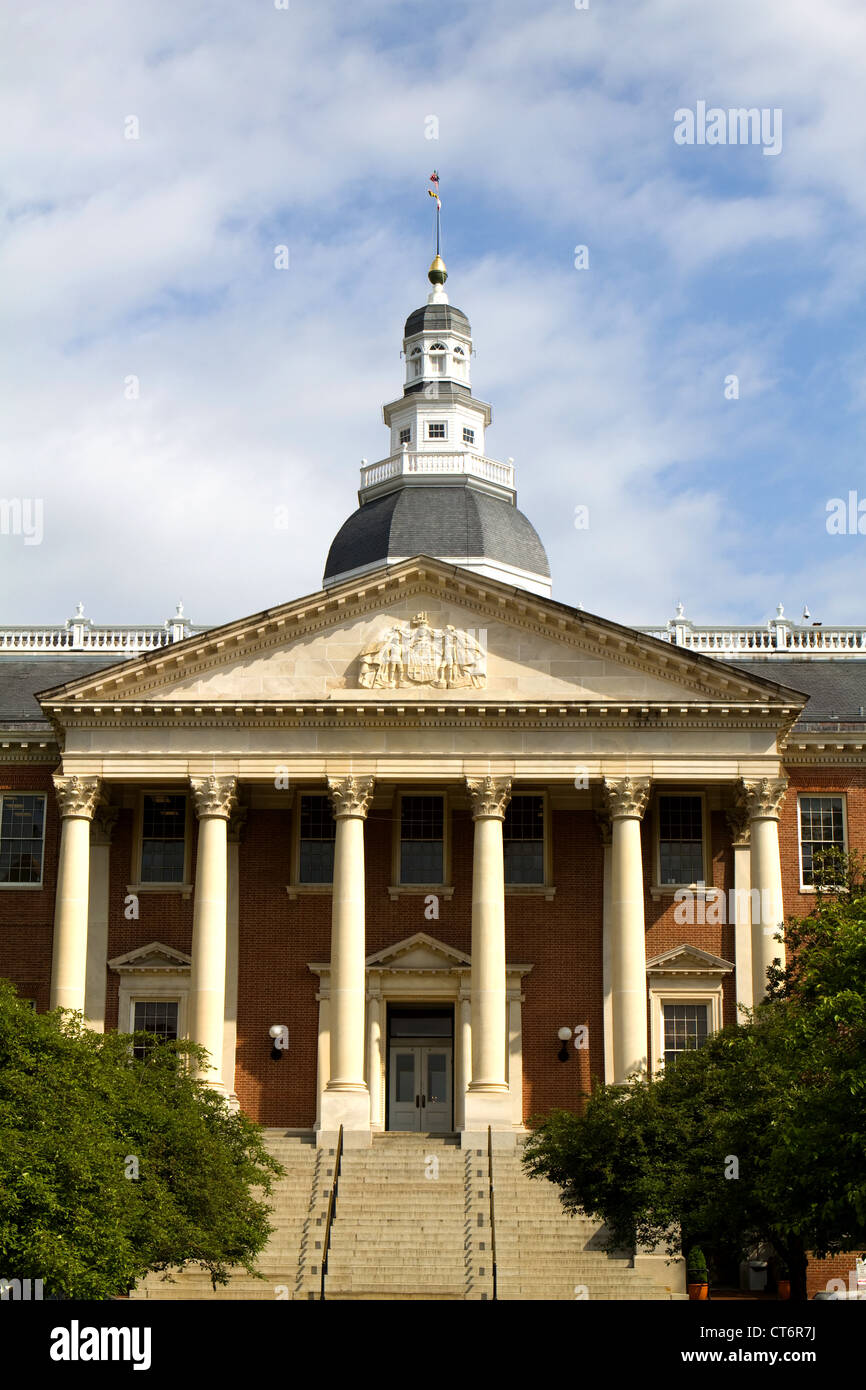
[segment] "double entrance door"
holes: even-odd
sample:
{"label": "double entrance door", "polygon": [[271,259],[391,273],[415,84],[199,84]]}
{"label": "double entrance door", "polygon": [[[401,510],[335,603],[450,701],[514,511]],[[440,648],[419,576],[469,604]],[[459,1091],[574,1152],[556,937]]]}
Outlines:
{"label": "double entrance door", "polygon": [[388,1086],[387,1127],[390,1131],[447,1133],[453,1131],[453,1008],[449,1006],[388,1005]]}
{"label": "double entrance door", "polygon": [[453,1127],[452,1081],[452,1046],[421,1043],[392,1043],[390,1050],[389,1103],[389,1130],[435,1133],[450,1132]]}

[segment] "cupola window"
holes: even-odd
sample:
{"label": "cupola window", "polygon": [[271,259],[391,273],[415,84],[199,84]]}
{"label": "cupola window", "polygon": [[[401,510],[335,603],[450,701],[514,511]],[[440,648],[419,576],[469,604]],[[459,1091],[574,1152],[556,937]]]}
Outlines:
{"label": "cupola window", "polygon": [[416,378],[421,376],[423,367],[421,351],[421,347],[416,347],[410,355],[411,371],[411,377]]}
{"label": "cupola window", "polygon": [[429,351],[430,356],[431,374],[444,374],[445,370],[445,357],[447,349],[445,344],[437,342],[432,345]]}
{"label": "cupola window", "polygon": [[411,427],[400,428],[399,435],[399,443],[402,445],[411,443]]}
{"label": "cupola window", "polygon": [[475,439],[475,431],[472,429],[467,427],[463,427],[462,435],[464,444],[474,445]]}
{"label": "cupola window", "polygon": [[444,440],[446,437],[446,424],[443,422],[432,422],[428,424],[428,439],[440,439]]}

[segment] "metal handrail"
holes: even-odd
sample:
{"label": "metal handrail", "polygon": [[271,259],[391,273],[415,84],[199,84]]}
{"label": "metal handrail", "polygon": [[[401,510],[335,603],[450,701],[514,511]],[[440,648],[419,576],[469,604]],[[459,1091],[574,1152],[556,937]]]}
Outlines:
{"label": "metal handrail", "polygon": [[343,1143],[343,1128],[342,1123],[339,1128],[335,1157],[333,1180],[330,1188],[323,1241],[321,1267],[320,1301],[325,1301],[325,1283],[327,1271],[330,1236],[339,1180]]}
{"label": "metal handrail", "polygon": [[497,1267],[495,1227],[494,1188],[492,1126],[488,1126],[488,1157],[489,1179],[489,1203],[492,1279],[492,1295],[493,1301],[497,1301]]}

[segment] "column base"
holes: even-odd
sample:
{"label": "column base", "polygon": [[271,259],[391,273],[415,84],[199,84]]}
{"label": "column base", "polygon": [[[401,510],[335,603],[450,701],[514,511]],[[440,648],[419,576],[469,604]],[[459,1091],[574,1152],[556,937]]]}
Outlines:
{"label": "column base", "polygon": [[339,1129],[342,1124],[344,1147],[365,1147],[370,1145],[372,1139],[370,1101],[369,1092],[365,1089],[348,1091],[326,1089],[321,1096],[320,1120],[316,1139],[317,1147],[332,1147],[336,1145]]}
{"label": "column base", "polygon": [[517,1142],[513,1123],[510,1091],[486,1091],[469,1089],[466,1094],[464,1126],[461,1132],[461,1148],[487,1148],[489,1128],[492,1133],[493,1147],[512,1147]]}

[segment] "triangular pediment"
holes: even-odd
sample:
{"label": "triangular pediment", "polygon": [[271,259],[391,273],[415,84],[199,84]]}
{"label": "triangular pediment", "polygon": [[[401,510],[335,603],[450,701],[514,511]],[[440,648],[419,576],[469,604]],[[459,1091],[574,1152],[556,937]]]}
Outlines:
{"label": "triangular pediment", "polygon": [[733,963],[689,944],[683,943],[660,954],[647,961],[647,973],[659,975],[716,975],[732,973],[735,968]]}
{"label": "triangular pediment", "polygon": [[191,957],[158,941],[154,941],[107,961],[109,968],[120,973],[132,973],[139,972],[186,973],[190,971]]}
{"label": "triangular pediment", "polygon": [[451,969],[457,966],[470,966],[470,956],[422,932],[418,933],[367,957],[366,963],[369,968],[418,970]]}
{"label": "triangular pediment", "polygon": [[775,683],[584,612],[423,556],[195,636],[144,657],[111,667],[40,695],[46,711],[57,715],[66,704],[145,705],[190,708],[207,705],[229,716],[237,704],[247,710],[315,703],[370,702],[445,704],[578,702],[611,705],[611,715],[623,704],[724,702],[789,706],[794,715],[805,703],[802,696]]}

